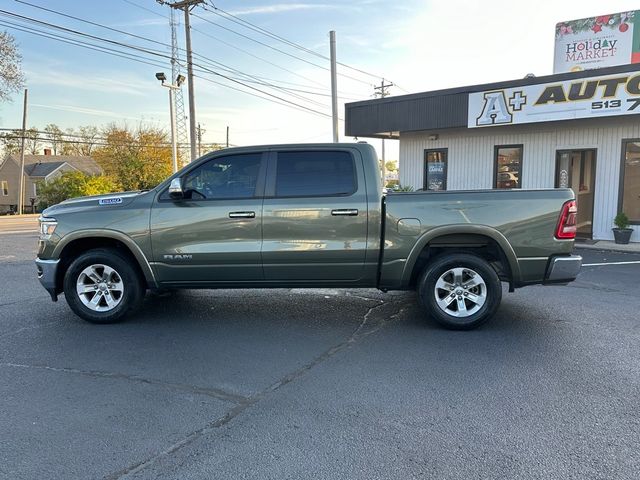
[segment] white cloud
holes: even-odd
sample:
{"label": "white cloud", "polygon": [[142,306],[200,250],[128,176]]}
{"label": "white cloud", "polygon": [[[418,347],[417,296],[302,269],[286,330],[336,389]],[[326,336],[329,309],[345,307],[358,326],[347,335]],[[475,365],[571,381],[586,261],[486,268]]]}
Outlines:
{"label": "white cloud", "polygon": [[240,16],[240,15],[263,14],[280,13],[301,10],[333,9],[345,8],[341,5],[322,4],[302,3],[282,3],[280,4],[266,5],[262,6],[248,7],[241,9],[229,11],[230,14]]}
{"label": "white cloud", "polygon": [[71,105],[61,105],[55,104],[51,105],[35,103],[30,103],[29,107],[43,108],[77,113],[94,116],[105,117],[139,121],[145,121],[142,118],[123,115],[123,114],[111,111],[83,107]]}
{"label": "white cloud", "polygon": [[154,80],[144,81],[140,78],[124,74],[120,71],[118,79],[113,78],[113,72],[93,72],[89,75],[79,75],[75,73],[70,73],[70,69],[61,63],[39,68],[38,71],[26,70],[25,73],[28,79],[30,85],[52,85],[64,87],[76,90],[81,90],[104,93],[121,94],[125,94],[139,96],[145,96],[149,89],[149,84]]}

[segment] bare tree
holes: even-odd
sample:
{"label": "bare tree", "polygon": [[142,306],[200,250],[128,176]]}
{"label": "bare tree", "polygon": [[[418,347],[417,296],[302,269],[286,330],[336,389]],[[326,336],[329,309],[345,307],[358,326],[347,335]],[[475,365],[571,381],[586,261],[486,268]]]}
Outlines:
{"label": "bare tree", "polygon": [[61,155],[80,155],[79,150],[79,145],[73,141],[76,137],[77,133],[75,129],[71,128],[67,128],[64,135],[66,139],[61,146]]}
{"label": "bare tree", "polygon": [[99,131],[97,127],[93,126],[83,126],[79,128],[78,134],[82,143],[78,143],[78,148],[80,155],[90,156],[93,152],[99,140]]}
{"label": "bare tree", "polygon": [[[25,153],[33,155],[37,155],[39,152],[41,143],[37,127],[32,127],[27,129],[25,133]],[[22,131],[20,131],[20,136],[22,135]]]}
{"label": "bare tree", "polygon": [[51,146],[54,155],[58,155],[59,152],[62,153],[63,140],[63,133],[61,129],[57,125],[53,124],[48,124],[44,129],[46,139]]}
{"label": "bare tree", "polygon": [[0,143],[2,146],[4,154],[11,155],[20,153],[20,141],[22,134],[22,130],[14,130],[0,134]]}
{"label": "bare tree", "polygon": [[0,32],[0,101],[8,101],[12,94],[16,93],[21,89],[24,84],[25,79],[21,69],[21,56],[18,51],[14,37],[6,32]]}

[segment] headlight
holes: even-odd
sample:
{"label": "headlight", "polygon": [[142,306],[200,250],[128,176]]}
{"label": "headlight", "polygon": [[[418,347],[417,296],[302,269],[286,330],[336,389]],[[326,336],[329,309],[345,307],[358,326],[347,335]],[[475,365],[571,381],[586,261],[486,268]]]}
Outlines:
{"label": "headlight", "polygon": [[54,218],[49,218],[39,217],[40,227],[40,238],[44,240],[49,239],[54,232],[57,226],[57,222]]}

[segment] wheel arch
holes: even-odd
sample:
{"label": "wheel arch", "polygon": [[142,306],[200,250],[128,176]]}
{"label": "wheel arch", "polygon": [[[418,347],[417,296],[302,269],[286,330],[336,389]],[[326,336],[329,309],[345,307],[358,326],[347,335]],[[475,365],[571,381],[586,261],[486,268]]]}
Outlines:
{"label": "wheel arch", "polygon": [[475,254],[487,260],[493,260],[499,262],[503,268],[501,280],[508,281],[511,290],[520,278],[520,270],[516,255],[512,247],[502,233],[491,227],[476,225],[449,225],[434,228],[421,236],[412,249],[406,261],[402,276],[402,286],[407,287],[414,285],[421,271],[431,258],[447,251],[454,251]]}
{"label": "wheel arch", "polygon": [[81,254],[89,250],[97,248],[112,248],[127,256],[138,270],[148,287],[157,288],[157,283],[154,274],[146,257],[138,245],[128,236],[120,232],[112,230],[85,230],[76,232],[64,237],[62,241],[57,244],[53,254],[54,258],[60,258],[60,263],[56,275],[56,291],[61,293],[64,276],[69,265]]}

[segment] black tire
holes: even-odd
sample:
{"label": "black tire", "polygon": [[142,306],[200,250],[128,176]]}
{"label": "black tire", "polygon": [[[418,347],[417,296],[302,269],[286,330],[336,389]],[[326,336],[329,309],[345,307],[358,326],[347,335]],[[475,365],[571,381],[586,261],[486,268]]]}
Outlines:
{"label": "black tire", "polygon": [[[102,324],[114,323],[122,320],[128,314],[132,312],[140,306],[144,297],[145,289],[143,285],[143,280],[130,259],[113,249],[94,249],[81,254],[77,259],[73,261],[65,273],[63,287],[66,301],[73,312],[83,319],[91,323]],[[109,279],[115,283],[110,284],[114,288],[122,288],[121,292],[107,290],[105,281],[105,291],[108,291],[108,295],[96,288],[96,293],[90,292],[82,296],[87,302],[96,298],[96,294],[103,295],[98,304],[91,308],[86,305],[78,291],[78,282],[86,282],[87,289],[95,285],[100,286],[102,282],[94,282],[85,272],[93,265],[98,265],[97,271],[101,280],[105,278],[107,267],[115,272],[110,274]],[[116,306],[110,307],[105,298],[107,296]],[[100,308],[104,311],[96,311]]]}
{"label": "black tire", "polygon": [[[427,265],[418,281],[417,290],[420,302],[435,321],[445,328],[455,330],[468,330],[476,328],[492,318],[500,304],[502,296],[502,289],[501,282],[495,271],[487,261],[475,255],[463,253],[449,253],[437,256]],[[454,276],[453,269],[457,272],[462,272],[459,277]],[[436,291],[436,286],[442,276],[442,282]],[[478,285],[469,286],[474,283]],[[445,306],[448,301],[450,305]]]}

